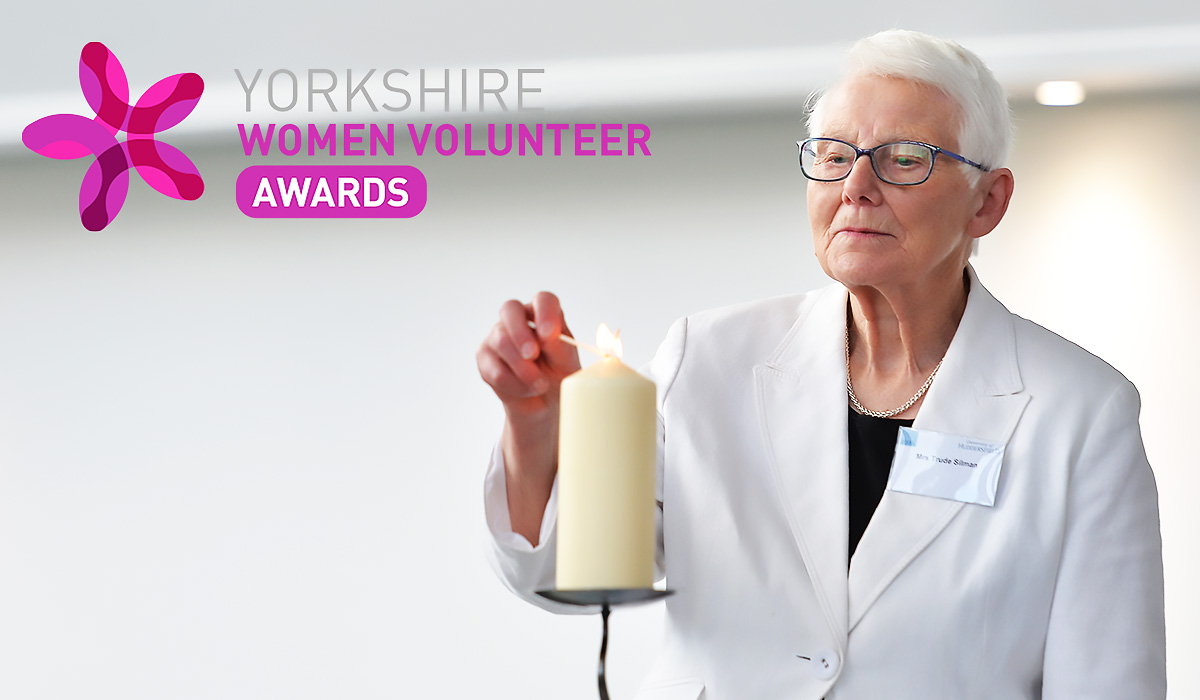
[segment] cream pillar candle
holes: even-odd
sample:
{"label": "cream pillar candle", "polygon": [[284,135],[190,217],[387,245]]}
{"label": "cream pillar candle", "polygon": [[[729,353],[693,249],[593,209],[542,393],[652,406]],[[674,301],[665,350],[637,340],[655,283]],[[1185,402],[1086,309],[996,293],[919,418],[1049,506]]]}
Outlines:
{"label": "cream pillar candle", "polygon": [[608,356],[564,379],[561,386],[558,480],[557,562],[556,587],[561,590],[648,588],[653,586],[655,537],[656,386],[614,356]]}

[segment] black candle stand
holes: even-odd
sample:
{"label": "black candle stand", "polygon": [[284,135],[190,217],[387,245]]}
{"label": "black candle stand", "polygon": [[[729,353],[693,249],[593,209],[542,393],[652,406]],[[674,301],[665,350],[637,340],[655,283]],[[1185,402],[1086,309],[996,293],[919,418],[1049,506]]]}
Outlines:
{"label": "black candle stand", "polygon": [[599,657],[598,676],[599,696],[601,700],[609,700],[606,682],[606,671],[605,667],[608,635],[608,618],[612,606],[631,605],[651,602],[671,595],[675,591],[650,588],[632,588],[625,589],[540,590],[537,594],[552,601],[575,606],[601,606],[602,626],[602,640]]}

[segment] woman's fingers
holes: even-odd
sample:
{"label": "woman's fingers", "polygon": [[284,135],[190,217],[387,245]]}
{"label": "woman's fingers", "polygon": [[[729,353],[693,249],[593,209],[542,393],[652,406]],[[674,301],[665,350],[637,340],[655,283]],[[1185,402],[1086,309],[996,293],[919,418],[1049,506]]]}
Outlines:
{"label": "woman's fingers", "polygon": [[561,340],[563,334],[572,337],[566,324],[559,300],[553,293],[543,291],[536,295],[526,310],[531,314],[541,346],[540,351],[547,365],[558,373],[567,374],[579,369],[580,365],[577,348]]}
{"label": "woman's fingers", "polygon": [[482,378],[506,404],[556,391],[562,378],[580,367],[577,349],[561,339],[560,335],[568,331],[558,298],[549,292],[540,292],[529,305],[516,300],[506,301],[499,309],[499,318],[477,351],[477,364]]}
{"label": "woman's fingers", "polygon": [[501,321],[494,326],[483,347],[490,351],[503,364],[496,373],[496,383],[489,382],[502,400],[508,397],[515,398],[524,398],[543,393],[549,388],[549,383],[535,360],[539,353],[537,341],[531,333],[517,341],[513,339],[505,322]]}

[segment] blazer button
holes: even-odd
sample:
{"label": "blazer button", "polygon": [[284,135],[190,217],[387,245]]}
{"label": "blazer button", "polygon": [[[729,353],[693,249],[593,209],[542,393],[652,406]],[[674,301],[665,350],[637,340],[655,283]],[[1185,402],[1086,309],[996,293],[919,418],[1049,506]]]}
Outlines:
{"label": "blazer button", "polygon": [[838,674],[840,667],[840,656],[836,650],[832,649],[822,649],[813,656],[812,661],[814,672],[817,678],[821,680],[828,680],[833,678]]}

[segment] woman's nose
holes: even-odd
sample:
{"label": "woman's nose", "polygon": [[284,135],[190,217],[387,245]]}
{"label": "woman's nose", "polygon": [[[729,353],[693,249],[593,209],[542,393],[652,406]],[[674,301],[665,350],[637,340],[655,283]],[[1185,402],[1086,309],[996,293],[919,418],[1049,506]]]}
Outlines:
{"label": "woman's nose", "polygon": [[868,204],[879,204],[880,186],[881,182],[873,170],[870,155],[860,155],[853,164],[850,172],[843,182],[843,200],[849,203]]}

